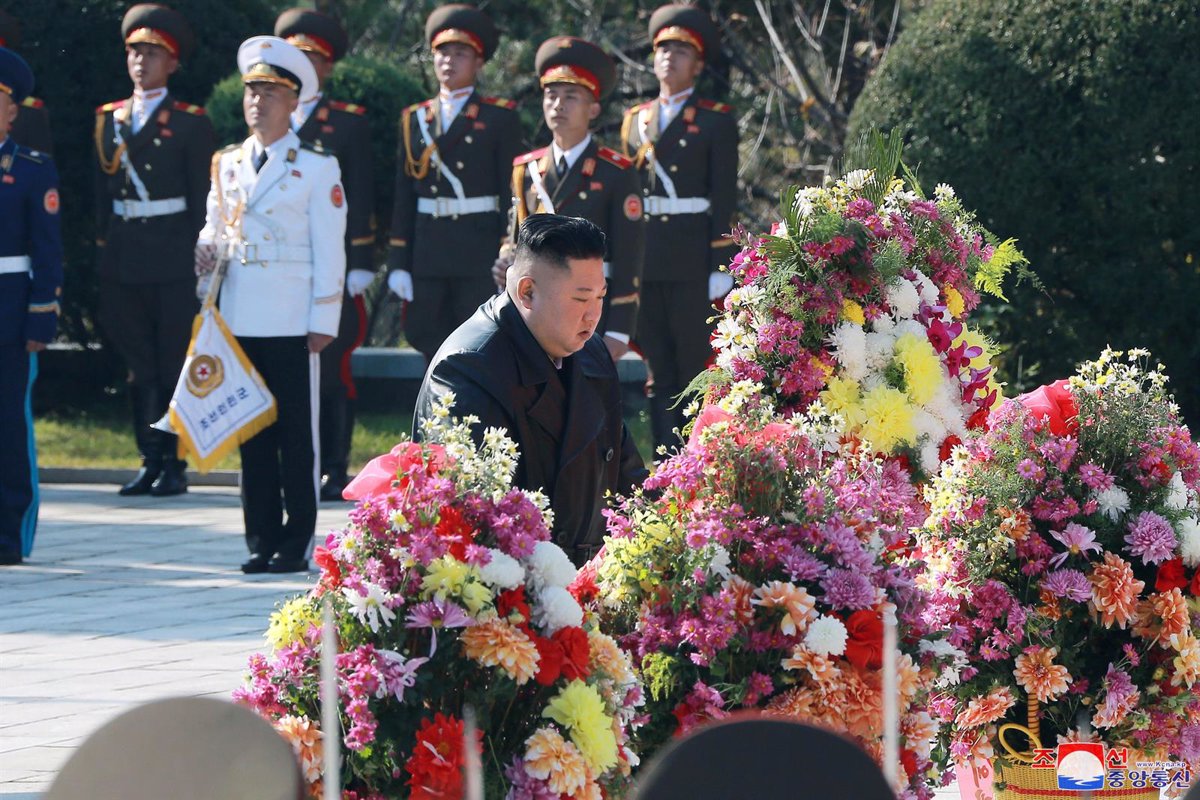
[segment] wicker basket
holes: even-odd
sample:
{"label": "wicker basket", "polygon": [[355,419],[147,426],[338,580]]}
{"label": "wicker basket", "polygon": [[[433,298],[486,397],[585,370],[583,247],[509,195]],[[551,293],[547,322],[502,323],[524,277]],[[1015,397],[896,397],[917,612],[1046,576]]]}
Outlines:
{"label": "wicker basket", "polygon": [[997,761],[995,765],[994,800],[1030,800],[1038,798],[1061,798],[1065,800],[1106,800],[1110,798],[1121,798],[1125,800],[1159,800],[1160,794],[1158,789],[1153,787],[1139,788],[1102,789],[1093,791],[1064,790],[1058,788],[1057,770],[1032,767],[1033,758],[1031,754],[1017,751],[1005,741],[1004,734],[1009,731],[1016,731],[1026,736],[1035,748],[1041,748],[1038,700],[1034,697],[1029,697],[1027,703],[1027,717],[1028,727],[1012,724],[1003,725],[1000,729],[999,742],[1007,752],[1010,765]]}

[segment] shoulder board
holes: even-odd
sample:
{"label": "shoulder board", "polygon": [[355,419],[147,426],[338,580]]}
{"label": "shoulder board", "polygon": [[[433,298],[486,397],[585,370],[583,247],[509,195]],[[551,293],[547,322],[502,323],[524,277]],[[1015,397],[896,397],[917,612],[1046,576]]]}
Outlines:
{"label": "shoulder board", "polygon": [[512,165],[516,166],[526,164],[539,159],[545,155],[549,150],[548,146],[540,149],[526,153],[515,158]]}
{"label": "shoulder board", "polygon": [[202,116],[206,115],[206,111],[204,107],[179,101],[175,101],[172,107],[176,110],[185,112],[193,115]]}
{"label": "shoulder board", "polygon": [[516,108],[516,102],[507,98],[495,97],[483,97],[483,102],[487,104],[511,110]]}
{"label": "shoulder board", "polygon": [[334,110],[360,115],[366,115],[366,107],[359,104],[343,102],[342,101],[330,100],[328,106]]}
{"label": "shoulder board", "polygon": [[636,113],[651,108],[655,101],[651,100],[632,106],[626,111],[626,115]]}
{"label": "shoulder board", "polygon": [[123,99],[104,104],[96,108],[96,114],[105,114],[120,108],[122,108],[125,104],[127,100]]}
{"label": "shoulder board", "polygon": [[333,153],[328,149],[314,143],[301,141],[300,145],[300,149],[308,151],[324,157],[333,157]]}
{"label": "shoulder board", "polygon": [[27,96],[23,101],[21,105],[24,107],[39,109],[44,107],[44,101],[39,98],[32,96]]}
{"label": "shoulder board", "polygon": [[609,162],[622,169],[627,169],[633,165],[633,161],[620,153],[607,147],[598,147],[597,155],[602,159]]}
{"label": "shoulder board", "polygon": [[722,113],[728,113],[733,110],[731,105],[717,102],[705,99],[699,99],[696,104],[698,107]]}
{"label": "shoulder board", "polygon": [[223,154],[232,152],[241,149],[243,143],[233,143],[217,151],[214,155],[214,159],[218,158]]}
{"label": "shoulder board", "polygon": [[39,164],[45,163],[50,157],[49,155],[36,150],[26,150],[20,147],[16,153],[17,157],[23,158],[32,162]]}

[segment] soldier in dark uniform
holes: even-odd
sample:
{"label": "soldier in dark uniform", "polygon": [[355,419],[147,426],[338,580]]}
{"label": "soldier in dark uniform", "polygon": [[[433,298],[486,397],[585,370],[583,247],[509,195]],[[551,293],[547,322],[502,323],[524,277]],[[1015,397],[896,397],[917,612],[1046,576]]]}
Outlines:
{"label": "soldier in dark uniform", "polygon": [[704,369],[710,353],[712,302],[727,293],[733,284],[729,275],[718,268],[733,256],[732,240],[724,236],[731,226],[735,203],[738,152],[736,123],[729,106],[696,97],[693,84],[704,67],[704,60],[718,53],[719,32],[707,14],[694,6],[670,5],[659,8],[650,19],[650,34],[654,44],[654,69],[660,83],[659,98],[627,110],[622,127],[622,145],[640,172],[644,189],[647,242],[642,304],[637,340],[653,377],[648,390],[655,447],[679,444],[673,430],[683,425],[682,407],[675,400],[694,376]]}
{"label": "soldier in dark uniform", "polygon": [[[48,154],[53,154],[53,144],[48,111],[42,99],[29,95],[20,102],[20,112],[9,130],[9,136],[22,147]],[[8,13],[0,10],[0,47],[14,49],[18,47],[21,39],[19,22]]]}
{"label": "soldier in dark uniform", "polygon": [[523,149],[519,121],[513,101],[482,95],[475,86],[476,76],[497,45],[498,35],[490,17],[472,6],[455,4],[436,8],[427,19],[426,36],[433,51],[434,70],[440,87],[439,96],[405,109],[401,119],[401,137],[388,256],[388,287],[408,304],[404,329],[410,344],[430,360],[444,339],[495,291],[489,274],[506,231],[510,201],[509,178],[513,159]]}
{"label": "soldier in dark uniform", "polygon": [[37,354],[54,338],[62,283],[62,250],[59,227],[58,175],[51,157],[24,147],[9,137],[12,124],[22,111],[20,105],[33,88],[33,75],[26,63],[12,51],[0,47],[0,565],[19,564],[32,548],[38,512],[37,471],[29,397],[37,374]]}
{"label": "soldier in dark uniform", "polygon": [[[330,99],[319,90],[312,98],[300,102],[291,120],[300,139],[336,156],[340,166],[347,207],[346,240],[347,266],[346,287],[337,339],[320,353],[320,464],[322,476],[320,495],[321,501],[341,501],[349,463],[356,391],[351,371],[351,353],[365,341],[368,320],[363,294],[373,281],[375,230],[370,131],[365,106]],[[320,87],[324,87],[337,61],[345,55],[349,39],[337,20],[315,11],[295,7],[282,13],[275,23],[275,34],[304,52],[314,66]]]}
{"label": "soldier in dark uniform", "polygon": [[140,4],[127,11],[122,24],[128,70],[135,87],[132,98],[107,103],[96,110],[95,141],[98,162],[96,200],[100,294],[100,322],[130,371],[135,435],[143,464],[135,479],[121,488],[121,495],[175,495],[186,491],[185,462],[176,457],[176,436],[149,427],[166,412],[184,360],[198,303],[195,295],[194,246],[204,219],[215,133],[202,107],[175,100],[166,82],[193,44],[187,21],[178,12],[157,4]]}
{"label": "soldier in dark uniform", "polygon": [[[601,110],[601,102],[615,87],[616,71],[612,59],[595,45],[576,37],[560,36],[545,41],[536,52],[535,65],[543,90],[543,113],[554,138],[550,146],[520,156],[513,162],[512,181],[516,224],[535,213],[549,213],[586,218],[606,233],[607,249],[605,267],[608,289],[600,332],[614,362],[626,352],[636,324],[644,249],[641,188],[630,158],[597,143],[589,129]],[[503,259],[497,264],[496,282],[503,280]]]}

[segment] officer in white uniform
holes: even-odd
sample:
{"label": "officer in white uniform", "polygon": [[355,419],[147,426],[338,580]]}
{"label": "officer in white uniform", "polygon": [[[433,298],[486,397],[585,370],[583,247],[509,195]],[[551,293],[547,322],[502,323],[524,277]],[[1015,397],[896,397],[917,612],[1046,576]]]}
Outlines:
{"label": "officer in white uniform", "polygon": [[304,53],[279,37],[256,36],[241,44],[237,58],[244,85],[243,109],[252,137],[214,156],[206,222],[197,247],[197,273],[210,274],[218,258],[229,259],[218,302],[222,316],[277,400],[278,420],[241,446],[243,513],[250,558],[241,567],[245,573],[306,571],[315,527],[319,484],[318,423],[319,353],[338,333],[346,263],[344,241],[346,206],[337,158],[302,143],[291,128],[290,118],[299,101],[315,95],[318,85],[316,74]]}

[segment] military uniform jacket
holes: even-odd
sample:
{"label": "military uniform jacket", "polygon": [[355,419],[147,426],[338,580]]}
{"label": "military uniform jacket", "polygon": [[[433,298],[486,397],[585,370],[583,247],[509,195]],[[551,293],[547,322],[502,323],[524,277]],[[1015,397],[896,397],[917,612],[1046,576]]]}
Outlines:
{"label": "military uniform jacket", "polygon": [[62,250],[59,226],[58,174],[50,156],[20,146],[10,137],[0,147],[0,267],[0,345],[22,344],[28,341],[48,342],[54,339],[63,277]]}
{"label": "military uniform jacket", "polygon": [[347,256],[347,268],[374,271],[373,250],[375,239],[374,196],[370,129],[364,106],[340,102],[322,96],[297,133],[300,140],[337,157],[346,199],[347,216],[345,241]]}
{"label": "military uniform jacket", "polygon": [[344,241],[347,208],[336,158],[303,145],[291,130],[271,148],[271,156],[256,174],[253,163],[254,137],[219,152],[212,160],[212,188],[207,197],[207,220],[199,236],[200,243],[215,244],[229,260],[219,299],[220,312],[234,335],[250,337],[303,336],[310,332],[335,336],[338,331],[346,263]]}
{"label": "military uniform jacket", "polygon": [[[724,236],[730,231],[735,210],[738,154],[736,124],[729,106],[697,98],[694,92],[662,132],[658,133],[658,103],[657,99],[628,109],[622,124],[622,143],[626,154],[633,160],[642,180],[647,225],[646,269],[644,277],[647,281],[706,280],[709,273],[733,256],[732,241]],[[706,198],[709,208],[701,213],[655,213],[659,203],[670,200],[671,192],[659,172],[670,180],[677,198]]]}
{"label": "military uniform jacket", "polygon": [[[498,98],[484,97],[474,91],[446,130],[442,127],[437,97],[409,107],[402,114],[393,214],[390,228],[388,270],[406,270],[421,278],[447,278],[488,276],[506,231],[511,199],[509,180],[513,158],[522,151],[522,137],[514,102]],[[461,183],[462,195],[469,199],[495,198],[495,210],[456,215],[447,208],[430,213],[419,213],[419,206],[458,200],[458,194],[439,162]],[[420,131],[422,120],[434,141],[436,150],[429,150]]]}
{"label": "military uniform jacket", "polygon": [[[139,284],[194,280],[194,248],[197,233],[205,221],[205,200],[209,186],[209,166],[214,148],[214,130],[202,107],[176,101],[169,92],[136,135],[129,124],[130,100],[117,101],[98,107],[95,128],[97,160],[95,203],[97,243],[100,249],[99,268],[101,277],[126,283]],[[155,214],[142,217],[142,207],[124,216],[114,211],[114,200],[131,206],[144,202],[136,182],[141,181],[143,188]],[[157,212],[182,205],[181,210],[164,213]]]}
{"label": "military uniform jacket", "polygon": [[18,115],[9,132],[9,136],[20,145],[29,149],[52,155],[54,150],[48,111],[43,100],[29,95],[21,102]]}
{"label": "military uniform jacket", "polygon": [[478,442],[487,427],[501,427],[516,441],[520,456],[514,482],[520,488],[545,491],[553,507],[555,541],[579,562],[580,546],[595,548],[604,542],[604,492],[627,493],[642,482],[648,474],[623,422],[620,385],[616,369],[601,339],[594,335],[580,351],[565,359],[561,377],[528,328],[506,292],[487,301],[445,341],[434,358],[418,396],[413,434],[420,438],[420,420],[430,415],[433,405],[447,392],[455,393],[455,415],[476,415],[480,421],[472,430]]}
{"label": "military uniform jacket", "polygon": [[[636,319],[645,247],[645,231],[642,222],[642,196],[638,178],[631,161],[615,151],[598,145],[594,137],[563,177],[556,179],[550,146],[525,154],[513,161],[512,185],[518,225],[530,214],[552,211],[558,214],[585,218],[601,228],[607,236],[606,275],[610,280],[607,330],[633,335]],[[535,162],[553,209],[548,208],[534,187],[530,166]]]}

